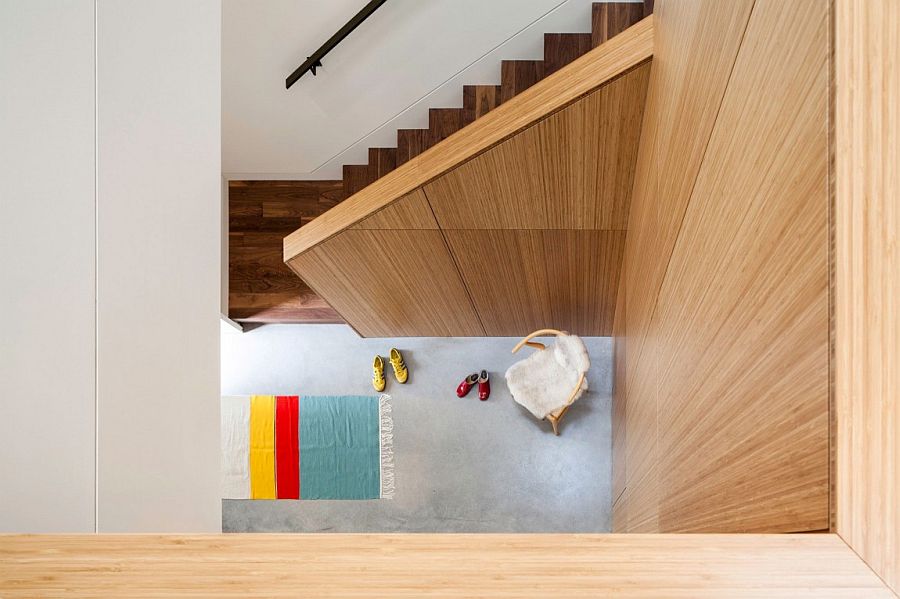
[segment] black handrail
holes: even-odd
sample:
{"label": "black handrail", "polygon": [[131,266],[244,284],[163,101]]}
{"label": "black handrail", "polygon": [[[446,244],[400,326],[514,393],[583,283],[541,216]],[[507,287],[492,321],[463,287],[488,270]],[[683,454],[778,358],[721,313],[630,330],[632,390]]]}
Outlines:
{"label": "black handrail", "polygon": [[355,29],[359,25],[384,3],[387,0],[372,0],[365,6],[349,21],[340,29],[302,64],[287,77],[285,82],[287,90],[303,75],[310,70],[315,77],[317,68],[322,66],[321,59],[329,52]]}

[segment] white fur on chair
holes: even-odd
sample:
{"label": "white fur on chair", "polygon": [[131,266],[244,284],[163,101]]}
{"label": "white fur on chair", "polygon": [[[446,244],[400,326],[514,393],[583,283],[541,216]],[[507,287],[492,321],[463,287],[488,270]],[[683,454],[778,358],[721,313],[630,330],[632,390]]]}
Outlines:
{"label": "white fur on chair", "polygon": [[[580,338],[574,335],[562,335],[557,337],[555,345],[533,353],[527,358],[512,365],[506,372],[507,385],[515,401],[523,406],[536,417],[541,419],[566,405],[581,375],[589,370],[590,362],[586,348]],[[588,388],[586,379],[571,401],[577,400]]]}

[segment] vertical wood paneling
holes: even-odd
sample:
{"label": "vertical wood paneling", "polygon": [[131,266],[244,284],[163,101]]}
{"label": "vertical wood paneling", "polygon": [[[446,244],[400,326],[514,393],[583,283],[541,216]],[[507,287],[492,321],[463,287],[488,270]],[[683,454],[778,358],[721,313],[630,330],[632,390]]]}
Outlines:
{"label": "vertical wood paneling", "polygon": [[667,263],[706,148],[754,0],[702,0],[660,1],[656,9],[655,55],[666,59],[654,61],[647,111],[650,115],[644,124],[641,144],[642,158],[639,162],[628,229],[635,233],[629,237],[626,259],[631,261],[628,295],[635,300],[629,305],[627,325],[631,360],[638,361]]}
{"label": "vertical wood paneling", "polygon": [[[614,337],[614,362],[612,420],[612,494],[614,505],[620,500],[625,488],[626,478],[626,415],[627,409],[625,387],[626,346],[625,341],[625,310],[626,306],[625,285],[621,283],[624,278],[624,263],[619,276],[612,336]],[[614,532],[616,518],[614,512]]]}
{"label": "vertical wood paneling", "polygon": [[583,335],[611,335],[624,236],[620,231],[528,230],[444,230],[444,234],[488,336],[523,336],[537,329],[551,327]]}
{"label": "vertical wood paneling", "polygon": [[631,192],[650,64],[646,63],[613,81],[427,184],[425,190],[439,224],[443,229],[625,229]]}
{"label": "vertical wood paneling", "polygon": [[837,422],[837,533],[896,591],[900,591],[900,381],[900,244],[900,64],[900,4],[893,0],[836,0],[836,127],[836,188],[835,371]]}
{"label": "vertical wood paneling", "polygon": [[339,323],[344,321],[323,299],[316,294],[284,264],[282,253],[284,236],[312,220],[345,199],[342,181],[231,181],[228,185],[229,240],[228,247],[228,315],[232,320],[255,323],[276,322],[284,323],[323,322]]}
{"label": "vertical wood paneling", "polygon": [[828,332],[827,55],[827,3],[815,1],[782,3],[771,0],[726,3],[670,0],[656,6],[658,35],[636,175],[625,252],[626,334],[625,494],[628,531],[782,531],[827,529]]}
{"label": "vertical wood paneling", "polygon": [[423,191],[419,188],[404,196],[350,228],[355,229],[376,229],[385,230],[408,229],[438,229],[437,223]]}
{"label": "vertical wood paneling", "polygon": [[347,230],[293,259],[289,266],[300,271],[312,288],[327,298],[352,327],[365,337],[432,336],[483,336],[484,332],[440,231],[434,230]]}
{"label": "vertical wood paneling", "polygon": [[819,0],[800,0],[790,3],[762,0],[756,4],[658,297],[659,347],[658,355],[659,448],[662,500],[660,526],[665,531],[778,532],[827,529],[828,327],[828,205],[827,182],[828,6]]}
{"label": "vertical wood paneling", "polygon": [[634,179],[624,260],[625,275],[623,282],[627,298],[625,346],[626,350],[625,383],[628,408],[626,418],[627,487],[634,487],[629,494],[628,521],[629,531],[658,531],[656,354],[653,345],[645,352],[645,343],[652,343],[651,318],[656,307],[658,294],[686,205],[730,75],[754,0],[739,0],[727,3],[714,0],[693,0],[688,2],[660,2],[655,19],[657,32],[654,43],[654,55],[665,60],[654,60],[651,71]]}

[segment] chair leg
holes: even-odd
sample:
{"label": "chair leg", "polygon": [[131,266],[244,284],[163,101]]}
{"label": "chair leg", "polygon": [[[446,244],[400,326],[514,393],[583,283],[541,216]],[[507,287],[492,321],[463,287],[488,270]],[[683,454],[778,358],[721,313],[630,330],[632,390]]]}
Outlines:
{"label": "chair leg", "polygon": [[548,419],[549,419],[553,429],[554,435],[559,436],[559,432],[558,427],[559,419],[555,417],[549,415]]}

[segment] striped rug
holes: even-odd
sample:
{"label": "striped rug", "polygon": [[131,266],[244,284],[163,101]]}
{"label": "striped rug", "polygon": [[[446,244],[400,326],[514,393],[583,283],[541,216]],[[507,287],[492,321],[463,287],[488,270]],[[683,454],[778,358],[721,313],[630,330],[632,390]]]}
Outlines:
{"label": "striped rug", "polygon": [[394,490],[393,459],[393,426],[389,396],[287,396],[254,395],[223,397],[221,411],[222,469],[222,497],[226,499],[369,499],[392,498]]}

